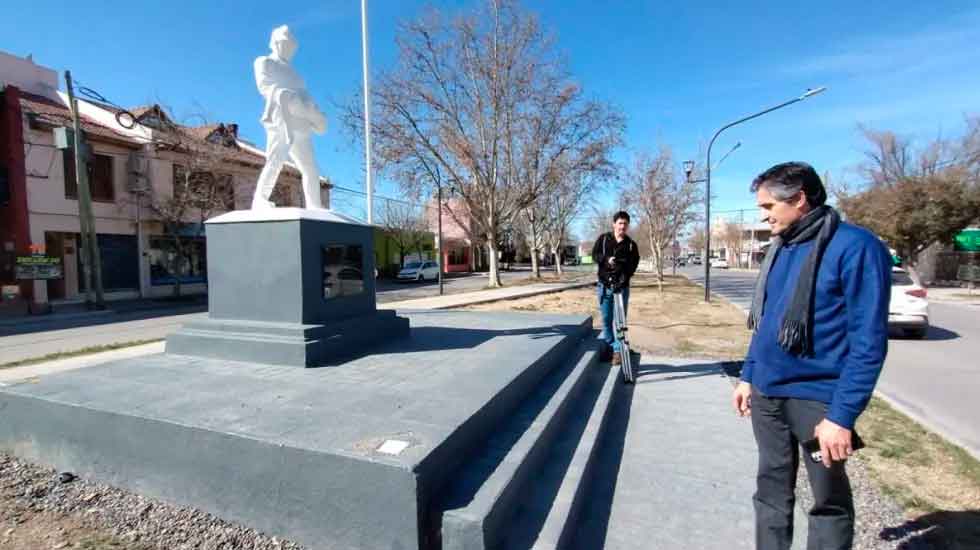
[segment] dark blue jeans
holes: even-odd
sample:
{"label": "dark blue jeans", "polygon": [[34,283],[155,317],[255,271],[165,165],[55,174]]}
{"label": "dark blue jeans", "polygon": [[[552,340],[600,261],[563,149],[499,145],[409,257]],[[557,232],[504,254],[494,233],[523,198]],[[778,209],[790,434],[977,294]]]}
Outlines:
{"label": "dark blue jeans", "polygon": [[[599,282],[597,285],[597,294],[603,325],[603,329],[601,338],[616,352],[620,351],[619,346],[614,337],[613,323],[614,313],[614,301],[612,289]],[[621,290],[623,298],[624,309],[628,311],[629,291],[628,285]]]}

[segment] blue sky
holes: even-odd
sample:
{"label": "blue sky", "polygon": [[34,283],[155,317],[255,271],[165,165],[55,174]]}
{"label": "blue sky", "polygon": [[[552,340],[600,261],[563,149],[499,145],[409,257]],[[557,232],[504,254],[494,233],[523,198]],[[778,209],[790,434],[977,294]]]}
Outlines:
{"label": "blue sky", "polygon": [[[545,0],[524,3],[551,31],[586,93],[618,104],[628,118],[627,146],[616,155],[625,162],[633,151],[671,145],[679,159],[697,156],[718,126],[800,94],[808,87],[829,86],[828,92],[725,132],[712,151],[717,159],[738,140],[743,145],[713,173],[714,211],[752,207],[747,187],[756,173],[779,161],[805,160],[837,177],[859,182],[852,169],[861,158],[864,143],[856,126],[861,123],[926,139],[960,132],[964,114],[980,113],[980,4],[971,1],[809,2],[708,2]],[[341,186],[363,188],[363,159],[338,126],[334,103],[354,93],[361,81],[359,0],[195,2],[185,1],[99,1],[86,4],[37,0],[6,5],[0,24],[0,49],[16,55],[33,54],[36,62],[62,71],[69,68],[79,81],[124,106],[158,102],[171,106],[179,117],[202,112],[214,121],[239,122],[244,137],[264,146],[264,135],[258,123],[262,105],[251,75],[251,60],[265,53],[270,30],[281,23],[290,25],[301,44],[295,63],[332,122],[329,132],[315,141],[322,170]],[[428,4],[452,11],[472,6],[472,1],[373,0],[369,2],[372,71],[383,70],[395,61],[394,35],[397,21],[415,16]],[[398,188],[382,180],[379,193],[397,197]]]}

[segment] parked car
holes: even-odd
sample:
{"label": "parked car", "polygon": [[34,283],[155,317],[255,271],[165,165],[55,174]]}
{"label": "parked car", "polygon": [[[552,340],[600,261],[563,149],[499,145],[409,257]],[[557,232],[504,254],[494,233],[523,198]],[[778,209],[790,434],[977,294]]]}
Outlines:
{"label": "parked car", "polygon": [[333,298],[361,293],[364,289],[364,281],[363,273],[358,269],[354,267],[342,265],[332,265],[324,268],[323,278],[324,294],[324,298]]}
{"label": "parked car", "polygon": [[426,261],[424,262],[411,262],[405,265],[399,272],[397,276],[397,280],[402,281],[415,281],[422,282],[428,280],[437,280],[439,268],[437,262],[433,261]]}
{"label": "parked car", "polygon": [[716,258],[711,259],[710,267],[720,269],[728,269],[729,265],[726,259]]}
{"label": "parked car", "polygon": [[911,276],[903,269],[896,267],[892,269],[892,285],[889,315],[889,327],[901,330],[905,335],[916,338],[924,338],[929,330],[929,304],[927,298],[927,290],[914,282]]}
{"label": "parked car", "polygon": [[681,258],[677,258],[677,264],[679,267],[683,267],[687,265],[687,259],[683,257],[679,257]]}
{"label": "parked car", "polygon": [[696,257],[692,259],[692,265],[702,265],[702,261],[700,257]]}

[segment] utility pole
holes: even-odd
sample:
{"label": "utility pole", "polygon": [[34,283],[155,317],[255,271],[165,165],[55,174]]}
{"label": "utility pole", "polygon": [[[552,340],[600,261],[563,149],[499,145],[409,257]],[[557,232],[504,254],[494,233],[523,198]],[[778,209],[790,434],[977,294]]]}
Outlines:
{"label": "utility pole", "polygon": [[73,121],[73,135],[75,171],[82,245],[84,249],[83,262],[83,271],[86,290],[86,304],[89,309],[93,308],[92,296],[94,283],[95,296],[94,309],[105,309],[102,283],[101,262],[96,233],[91,201],[91,195],[88,178],[87,159],[89,148],[85,146],[84,139],[80,126],[80,119],[77,101],[75,97],[70,71],[66,71],[65,75],[67,90]]}

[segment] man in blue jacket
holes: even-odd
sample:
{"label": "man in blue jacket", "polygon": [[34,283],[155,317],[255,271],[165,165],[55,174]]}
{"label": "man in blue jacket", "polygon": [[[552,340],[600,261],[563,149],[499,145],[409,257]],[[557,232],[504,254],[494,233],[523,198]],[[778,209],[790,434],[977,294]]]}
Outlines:
{"label": "man in blue jacket", "polygon": [[844,461],[852,452],[854,423],[870,399],[887,352],[887,329],[892,264],[887,250],[875,235],[860,227],[841,222],[836,211],[825,204],[827,193],[815,170],[809,164],[792,162],[777,165],[759,175],[750,186],[774,234],[757,282],[748,324],[754,333],[739,382],[733,394],[733,406],[742,417],[750,414],[759,453],[757,488],[754,498],[757,549],[789,550],[792,541],[794,496],[801,442],[817,438],[823,463],[804,458],[815,501],[809,513],[808,549],[850,549],[853,541],[854,507]]}

